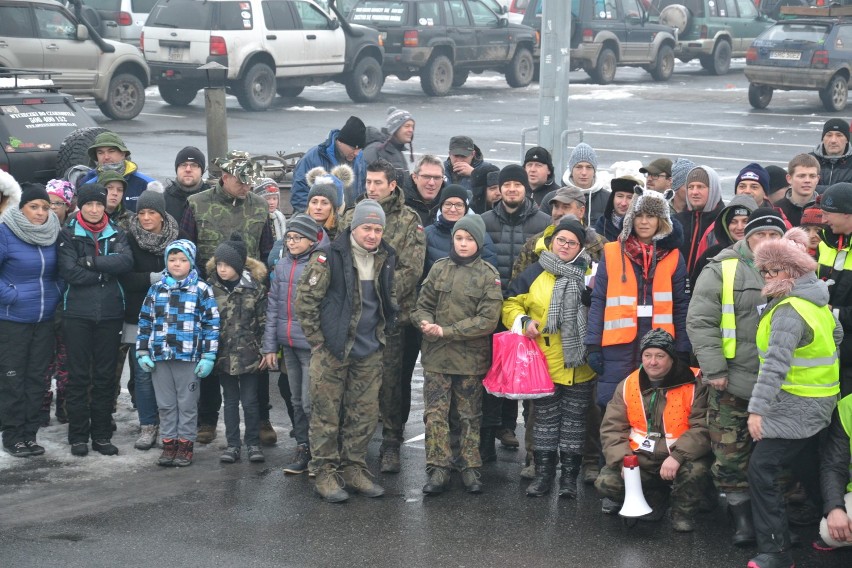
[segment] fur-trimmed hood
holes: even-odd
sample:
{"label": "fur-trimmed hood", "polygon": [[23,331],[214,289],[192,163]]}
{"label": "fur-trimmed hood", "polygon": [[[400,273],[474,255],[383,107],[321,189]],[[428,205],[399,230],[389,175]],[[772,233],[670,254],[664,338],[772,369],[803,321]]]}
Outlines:
{"label": "fur-trimmed hood", "polygon": [[817,263],[808,252],[809,238],[802,228],[795,228],[788,231],[782,239],[764,241],[754,250],[755,265],[761,270],[769,268],[785,270],[790,276],[790,278],[767,283],[763,290],[763,294],[768,297],[778,297],[790,294],[797,280],[809,274],[815,275]]}
{"label": "fur-trimmed hood", "polygon": [[[258,285],[263,285],[267,276],[267,269],[265,265],[252,257],[247,257],[245,267],[242,273],[238,287],[255,287]],[[206,272],[209,276],[209,280],[212,285],[217,285],[218,280],[216,276],[216,264],[215,257],[211,257],[206,264]]]}
{"label": "fur-trimmed hood", "polygon": [[0,169],[0,214],[11,206],[16,206],[20,203],[21,191],[20,186],[12,175]]}
{"label": "fur-trimmed hood", "polygon": [[633,223],[635,218],[638,213],[645,213],[657,217],[660,221],[657,232],[652,239],[655,241],[659,241],[670,235],[673,230],[673,226],[668,203],[665,199],[662,194],[652,190],[647,190],[643,192],[634,194],[630,206],[623,220],[621,232],[619,236],[619,240],[624,241],[629,237],[633,230]]}

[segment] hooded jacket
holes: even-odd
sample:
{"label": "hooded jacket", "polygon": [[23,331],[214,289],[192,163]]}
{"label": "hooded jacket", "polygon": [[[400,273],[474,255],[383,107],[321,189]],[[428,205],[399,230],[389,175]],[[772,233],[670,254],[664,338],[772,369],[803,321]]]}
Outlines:
{"label": "hooded jacket", "polygon": [[[726,377],[728,381],[727,391],[738,398],[746,400],[750,398],[759,371],[759,362],[756,344],[756,332],[760,317],[758,308],[766,304],[767,300],[762,293],[764,281],[754,264],[754,256],[746,241],[742,240],[723,250],[711,259],[695,283],[688,311],[686,329],[705,381]],[[738,260],[733,289],[736,330],[736,350],[734,358],[726,359],[723,354],[721,326],[722,310],[722,261],[734,258]]]}
{"label": "hooded jacket", "polygon": [[701,246],[702,238],[708,228],[715,220],[719,213],[725,206],[721,196],[721,184],[717,173],[712,168],[699,166],[707,173],[709,180],[709,193],[707,202],[701,210],[694,210],[687,199],[687,210],[678,214],[674,217],[682,224],[684,236],[680,249],[686,263],[687,272],[691,273],[700,255],[699,250]]}
{"label": "hooded jacket", "polygon": [[[155,181],[154,178],[138,172],[138,166],[133,162],[129,160],[125,160],[125,166],[124,177],[127,183],[123,199],[123,206],[132,213],[136,213],[136,202],[143,191],[147,189],[148,183]],[[94,168],[80,181],[80,185],[96,182],[99,175],[98,168]]]}
{"label": "hooded jacket", "polygon": [[18,237],[4,222],[0,227],[0,320],[22,323],[37,323],[53,320],[60,297],[61,284],[57,268],[57,242],[47,246],[40,246],[26,242]]}
{"label": "hooded jacket", "polygon": [[507,289],[511,276],[512,266],[527,240],[536,234],[543,231],[550,223],[550,216],[542,212],[531,198],[527,197],[522,205],[513,214],[507,212],[502,201],[497,201],[491,211],[486,212],[481,216],[485,224],[486,231],[493,241],[497,258],[497,268],[500,274],[503,290]]}
{"label": "hooded jacket", "polygon": [[[293,183],[291,191],[291,205],[296,213],[304,213],[306,209],[310,187],[306,179],[307,172],[316,167],[320,167],[329,172],[339,163],[335,153],[335,145],[340,129],[334,129],[329,132],[327,139],[320,144],[309,149],[298,162],[293,174]],[[365,189],[366,169],[367,164],[362,151],[355,159],[352,165],[354,176],[353,184],[346,188],[345,202],[346,206],[354,203],[356,199],[364,193]]]}
{"label": "hooded jacket", "polygon": [[[471,176],[458,176],[453,171],[452,163],[449,157],[444,161],[444,171],[447,184],[457,184],[463,187],[472,195],[473,189],[471,183],[472,171]],[[471,165],[475,171],[489,163],[484,161],[482,153],[478,146],[474,145],[474,157]]]}
{"label": "hooded jacket", "polygon": [[[426,252],[425,265],[423,275],[426,276],[437,261],[443,258],[447,258],[452,247],[452,230],[455,223],[448,222],[443,219],[438,219],[432,224],[426,227],[425,231],[426,241]],[[484,242],[481,254],[483,260],[496,268],[497,266],[497,258],[495,250],[495,246],[489,234],[486,232],[484,236]]]}
{"label": "hooded jacket", "polygon": [[845,151],[842,155],[836,156],[829,156],[824,153],[824,148],[822,143],[818,144],[811,154],[820,162],[820,179],[815,191],[820,194],[824,193],[828,186],[841,182],[852,182],[852,144],[847,142]]}
{"label": "hooded jacket", "polygon": [[363,158],[366,166],[380,159],[384,159],[393,165],[397,173],[397,180],[400,185],[407,184],[405,180],[410,178],[409,171],[409,163],[405,156],[406,145],[398,143],[388,131],[384,127],[380,130],[373,127],[367,127],[366,132],[366,145],[362,152]]}
{"label": "hooded jacket", "polygon": [[[596,227],[599,218],[604,215],[607,205],[610,200],[611,192],[599,179],[596,172],[595,180],[590,188],[581,190],[586,196],[586,218],[583,225],[590,227]],[[571,176],[570,169],[563,175],[563,187],[577,187]],[[542,207],[543,211],[549,215],[551,211],[549,205]],[[547,203],[547,197],[544,202]]]}
{"label": "hooded jacket", "polygon": [[[664,440],[657,440],[653,454],[641,451],[633,451],[629,443],[630,424],[627,414],[627,406],[623,395],[625,379],[620,381],[614,391],[614,395],[608,405],[602,421],[600,434],[603,454],[607,467],[620,469],[624,456],[637,454],[641,469],[656,469],[670,455],[682,465],[706,456],[710,451],[710,440],[707,423],[708,388],[697,383],[689,419],[689,427],[671,448],[670,453]],[[695,382],[695,377],[691,369],[679,360],[675,360],[671,369],[659,387],[653,387],[643,368],[639,372],[639,386],[645,408],[650,409],[651,395],[658,390],[654,412],[648,416],[652,431],[663,432],[663,415],[667,400],[665,394],[667,390]]]}
{"label": "hooded jacket", "polygon": [[594,225],[595,231],[609,242],[616,240],[621,232],[623,219],[617,224],[613,221],[614,201],[615,192],[610,191],[603,214],[598,218]]}
{"label": "hooded jacket", "polygon": [[691,282],[695,283],[703,269],[709,261],[723,250],[736,242],[728,228],[733,211],[738,208],[746,208],[751,214],[758,206],[749,195],[736,195],[719,213],[711,228],[712,232],[705,238],[703,243],[706,247],[700,254],[690,275]]}
{"label": "hooded jacket", "polygon": [[[748,411],[762,416],[762,433],[764,438],[803,439],[813,436],[828,426],[838,397],[801,397],[782,390],[781,386],[787,375],[794,350],[809,344],[814,340],[814,331],[791,305],[782,305],[772,314],[770,338],[765,357],[749,402]],[[829,295],[826,283],[818,279],[812,271],[795,280],[789,296],[802,298],[820,307],[828,305]],[[843,328],[835,318],[833,340],[838,346],[843,338]],[[788,296],[773,298],[763,312],[762,317],[767,317],[774,306]]]}

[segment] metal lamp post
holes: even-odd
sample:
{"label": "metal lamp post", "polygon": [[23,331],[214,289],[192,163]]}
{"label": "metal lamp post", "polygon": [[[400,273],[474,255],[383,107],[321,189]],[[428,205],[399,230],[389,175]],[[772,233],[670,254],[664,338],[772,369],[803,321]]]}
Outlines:
{"label": "metal lamp post", "polygon": [[228,68],[216,62],[211,62],[197,68],[206,72],[208,85],[204,88],[208,166],[211,176],[219,177],[221,173],[220,169],[213,163],[216,158],[225,157],[228,151],[227,114],[226,110],[225,87]]}

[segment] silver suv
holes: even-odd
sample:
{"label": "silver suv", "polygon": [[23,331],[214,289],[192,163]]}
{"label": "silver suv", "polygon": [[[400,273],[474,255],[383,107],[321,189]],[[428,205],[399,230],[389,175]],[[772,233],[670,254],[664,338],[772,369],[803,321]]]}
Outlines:
{"label": "silver suv", "polygon": [[55,81],[62,91],[74,95],[93,97],[101,111],[109,118],[119,120],[132,119],[140,113],[145,103],[145,88],[150,82],[149,70],[139,50],[131,45],[102,39],[99,35],[90,35],[90,29],[65,8],[53,0],[0,0],[0,68],[12,68],[50,71],[56,74]]}
{"label": "silver suv", "polygon": [[200,88],[208,85],[207,73],[197,67],[213,61],[227,66],[227,88],[247,111],[261,111],[269,108],[277,93],[283,97],[297,97],[306,86],[335,81],[345,84],[347,95],[355,102],[368,102],[378,98],[383,82],[382,63],[384,52],[379,34],[375,29],[345,22],[331,1],[328,6],[337,17],[332,17],[312,0],[170,0],[154,6],[143,30],[142,48],[163,99],[169,104],[181,106],[191,104]]}

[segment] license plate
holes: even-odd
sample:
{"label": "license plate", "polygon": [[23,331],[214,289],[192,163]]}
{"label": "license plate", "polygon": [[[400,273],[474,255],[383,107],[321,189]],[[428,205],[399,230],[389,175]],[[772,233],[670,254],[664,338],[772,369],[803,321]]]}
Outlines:
{"label": "license plate", "polygon": [[771,51],[769,58],[775,60],[789,60],[796,61],[800,60],[801,56],[801,52],[783,51]]}
{"label": "license plate", "polygon": [[184,53],[184,49],[176,47],[168,47],[168,57],[169,61],[182,61]]}

